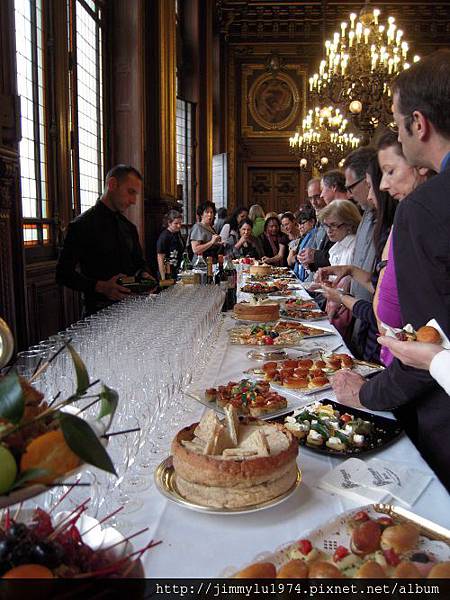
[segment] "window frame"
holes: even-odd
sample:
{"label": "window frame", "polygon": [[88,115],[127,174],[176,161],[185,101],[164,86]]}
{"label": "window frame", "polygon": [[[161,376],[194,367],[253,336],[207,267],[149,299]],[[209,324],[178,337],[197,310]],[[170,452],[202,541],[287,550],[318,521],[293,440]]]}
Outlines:
{"label": "window frame", "polygon": [[[186,110],[189,106],[191,120],[190,143],[191,163],[189,166],[187,160],[185,160],[184,176],[184,181],[189,180],[190,189],[187,193],[186,200],[184,195],[185,191],[183,181],[183,197],[181,200],[183,208],[183,224],[190,224],[194,221],[195,205],[195,188],[196,148],[196,133],[195,129],[196,123],[196,103],[192,102],[181,97],[177,96],[176,100],[184,103],[185,115],[184,140],[186,149],[188,146],[187,142],[188,130],[188,121],[186,117]],[[179,184],[178,179],[178,147],[177,124],[176,122],[176,163],[177,185]],[[188,170],[190,165],[190,177]],[[176,118],[177,120],[177,111]]]}
{"label": "window frame", "polygon": [[[102,187],[106,173],[106,159],[107,155],[106,132],[105,126],[107,110],[106,101],[107,91],[104,77],[107,72],[106,55],[106,35],[105,26],[106,22],[105,3],[99,0],[92,0],[96,6],[102,13],[100,18],[84,0],[67,0],[69,11],[68,17],[69,21],[68,26],[69,33],[68,46],[69,57],[70,119],[70,143],[72,182],[72,209],[75,216],[81,213],[80,172],[79,130],[78,115],[78,70],[76,35],[76,26],[77,4],[81,4],[84,8],[96,22],[96,51],[99,51],[99,31],[102,27],[101,40],[101,66],[97,60],[96,82],[98,87],[100,83],[100,66],[103,73],[101,80],[103,85],[102,102],[102,119],[99,118],[100,111],[99,104],[97,104],[97,136],[101,135],[102,139],[103,161],[101,159],[101,149],[97,148],[99,192]],[[100,93],[101,88],[97,87],[96,94]]]}

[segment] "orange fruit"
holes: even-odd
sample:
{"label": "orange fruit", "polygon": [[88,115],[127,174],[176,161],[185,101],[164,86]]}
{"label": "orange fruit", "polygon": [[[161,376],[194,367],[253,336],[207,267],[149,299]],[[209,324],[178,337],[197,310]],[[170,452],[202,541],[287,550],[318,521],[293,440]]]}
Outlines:
{"label": "orange fruit", "polygon": [[46,567],[41,565],[35,564],[25,564],[13,568],[6,572],[3,576],[4,579],[34,579],[41,578],[48,579],[54,577],[52,571]]}
{"label": "orange fruit", "polygon": [[20,465],[21,472],[35,468],[42,468],[47,470],[48,474],[37,478],[33,482],[40,483],[50,483],[58,477],[76,468],[80,464],[81,460],[68,446],[61,430],[54,430],[46,433],[36,438],[30,442],[21,458]]}

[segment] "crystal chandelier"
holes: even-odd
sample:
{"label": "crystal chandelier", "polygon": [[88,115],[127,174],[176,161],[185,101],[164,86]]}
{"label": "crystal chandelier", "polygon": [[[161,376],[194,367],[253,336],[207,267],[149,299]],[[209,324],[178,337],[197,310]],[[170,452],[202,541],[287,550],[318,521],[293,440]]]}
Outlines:
{"label": "crystal chandelier", "polygon": [[348,121],[344,117],[338,108],[329,107],[310,109],[307,115],[303,120],[301,130],[289,139],[290,150],[298,156],[301,168],[314,167],[319,170],[336,167],[346,155],[360,144],[360,139],[347,130]]}
{"label": "crystal chandelier", "polygon": [[[325,102],[338,106],[364,136],[367,141],[379,124],[388,125],[392,122],[390,83],[397,74],[410,66],[407,60],[409,48],[408,43],[403,40],[403,31],[397,28],[394,17],[390,16],[385,25],[379,23],[380,10],[376,8],[372,9],[366,4],[360,12],[359,19],[354,13],[350,14],[350,22],[341,22],[341,33],[335,32],[332,39],[325,42],[326,57],[320,63],[319,72],[309,78],[309,92],[312,103]],[[418,61],[419,57],[415,56],[413,60]]]}

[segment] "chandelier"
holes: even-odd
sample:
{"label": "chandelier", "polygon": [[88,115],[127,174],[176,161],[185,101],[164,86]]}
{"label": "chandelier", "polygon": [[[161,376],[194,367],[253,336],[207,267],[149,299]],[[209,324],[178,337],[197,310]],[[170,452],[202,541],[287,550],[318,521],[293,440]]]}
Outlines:
{"label": "chandelier", "polygon": [[360,139],[347,130],[348,122],[338,108],[329,107],[310,109],[307,115],[303,120],[301,130],[289,139],[290,150],[297,155],[302,168],[314,167],[319,170],[327,169],[338,166],[339,162],[352,150],[360,144]]}
{"label": "chandelier", "polygon": [[[325,102],[338,106],[364,136],[367,141],[379,124],[387,125],[392,123],[390,83],[397,74],[410,66],[407,61],[409,48],[408,44],[403,38],[403,31],[397,28],[394,17],[390,16],[385,25],[379,23],[380,10],[376,8],[372,9],[366,4],[361,11],[358,19],[355,13],[350,14],[350,22],[341,22],[340,33],[335,32],[332,39],[325,42],[326,57],[320,63],[319,72],[309,78],[309,92],[312,103]],[[419,57],[415,56],[413,60],[418,61]]]}

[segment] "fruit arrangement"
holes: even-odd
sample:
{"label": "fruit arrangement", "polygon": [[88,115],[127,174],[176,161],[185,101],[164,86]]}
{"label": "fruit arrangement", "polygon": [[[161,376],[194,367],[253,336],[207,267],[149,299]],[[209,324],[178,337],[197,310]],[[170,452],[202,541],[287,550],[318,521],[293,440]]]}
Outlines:
{"label": "fruit arrangement", "polygon": [[[68,345],[74,364],[77,380],[77,390],[66,400],[48,403],[40,392],[13,371],[0,378],[0,462],[2,466],[0,470],[0,507],[12,503],[8,496],[19,488],[37,484],[48,485],[76,469],[84,462],[115,474],[114,466],[99,438],[100,433],[104,435],[110,425],[117,406],[118,397],[115,391],[102,384],[100,393],[89,396],[89,406],[98,401],[100,407],[96,423],[92,425],[78,415],[83,409],[74,414],[64,407],[68,405],[74,405],[85,398],[87,392],[97,382],[90,382],[85,366],[76,352]],[[108,424],[102,420],[108,416]]]}
{"label": "fruit arrangement", "polygon": [[[50,514],[38,508],[34,511],[28,524],[11,519],[8,509],[0,524],[0,577],[7,579],[28,579],[61,577],[65,578],[80,577],[106,577],[110,576],[125,577],[135,566],[134,560],[140,557],[146,550],[158,544],[152,542],[137,552],[132,551],[127,539],[123,538],[117,543],[117,534],[108,546],[104,546],[105,535],[98,536],[101,542],[99,547],[94,548],[87,544],[83,536],[99,524],[95,519],[88,518],[83,531],[83,514],[86,509],[86,502],[69,513],[61,513],[52,520]],[[145,529],[130,537],[143,533]]]}

